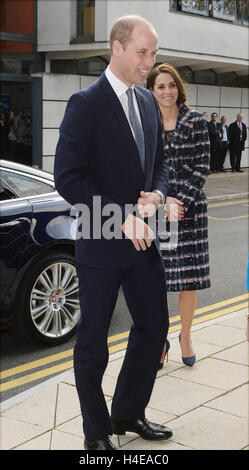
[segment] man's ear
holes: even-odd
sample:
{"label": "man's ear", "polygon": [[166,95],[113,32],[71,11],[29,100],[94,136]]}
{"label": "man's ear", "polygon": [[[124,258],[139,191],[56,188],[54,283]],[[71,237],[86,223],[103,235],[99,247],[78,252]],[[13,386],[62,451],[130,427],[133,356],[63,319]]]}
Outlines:
{"label": "man's ear", "polygon": [[122,54],[124,50],[122,45],[119,40],[115,40],[113,43],[112,48],[113,52],[113,56],[118,57]]}

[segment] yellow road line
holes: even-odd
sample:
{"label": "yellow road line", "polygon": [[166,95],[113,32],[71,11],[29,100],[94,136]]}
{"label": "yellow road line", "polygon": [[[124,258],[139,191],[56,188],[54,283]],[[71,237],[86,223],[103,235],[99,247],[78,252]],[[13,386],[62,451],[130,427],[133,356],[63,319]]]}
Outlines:
{"label": "yellow road line", "polygon": [[60,353],[51,355],[52,356],[45,357],[41,359],[24,364],[7,370],[0,372],[0,379],[3,379],[8,377],[14,375],[33,369],[50,363],[53,362],[72,356],[73,350],[74,349],[69,349],[71,350],[64,351]]}
{"label": "yellow road line", "polygon": [[[195,310],[195,316],[203,313],[212,311],[222,307],[245,300],[245,299],[249,299],[249,294],[247,293],[236,297],[218,302],[205,307],[201,307],[201,308]],[[176,322],[174,321],[180,320],[180,315],[177,315],[173,317],[170,317],[170,322]],[[238,306],[235,307],[239,307],[239,304]]]}
{"label": "yellow road line", "polygon": [[[5,382],[0,385],[0,392],[2,392],[40,379],[71,368],[73,367],[73,360],[71,360],[66,362],[26,375],[16,379]],[[73,349],[71,349],[54,355],[13,368],[4,371],[0,374],[2,379],[40,366],[45,365],[63,358],[70,357],[73,353]],[[244,308],[248,307],[248,302],[242,302],[232,306],[193,319],[193,325],[202,323],[211,319],[217,318]],[[243,294],[243,295],[213,304],[196,310],[195,315],[207,312],[243,300],[248,299],[248,294]],[[123,350],[127,347],[128,342],[123,342],[109,347],[109,353],[111,354],[115,352]],[[108,337],[108,342],[115,341],[127,338],[129,334],[129,331]],[[169,333],[180,330],[180,324],[170,327]],[[170,321],[176,321],[180,319],[179,315],[170,318]]]}
{"label": "yellow road line", "polygon": [[[0,393],[26,384],[54,374],[60,372],[65,371],[73,367],[73,360],[70,360],[61,364],[53,366],[43,370],[32,373],[10,381],[5,382],[0,385]],[[128,343],[126,342],[113,346],[109,348],[109,354],[125,349]]]}
{"label": "yellow road line", "polygon": [[[4,371],[0,372],[0,379],[4,379],[10,376],[16,375],[23,372],[54,362],[58,361],[67,357],[71,357],[73,354],[73,348],[53,355],[42,358],[38,360],[27,363]],[[129,334],[129,331],[128,331],[112,336],[108,337],[108,344],[118,340],[127,338]]]}
{"label": "yellow road line", "polygon": [[230,218],[223,218],[215,217],[208,215],[208,219],[212,220],[229,221],[236,220],[244,218],[248,218],[249,217],[248,213],[247,215],[238,216]]}
{"label": "yellow road line", "polygon": [[121,333],[108,337],[108,344],[112,343],[113,342],[117,341],[121,339],[127,338],[129,334],[129,331],[124,331],[126,332]]}
{"label": "yellow road line", "polygon": [[[193,325],[203,323],[209,320],[220,317],[225,315],[248,307],[248,302],[245,302],[235,306],[231,307],[203,316],[198,317],[193,319]],[[175,325],[169,328],[169,333],[171,333],[175,331],[178,331],[179,327],[179,325]]]}
{"label": "yellow road line", "polygon": [[17,387],[40,379],[68,369],[73,367],[73,361],[71,360],[55,366],[39,371],[23,376],[14,380],[13,380],[0,384],[0,392],[3,392],[7,390],[12,389]]}
{"label": "yellow road line", "polygon": [[224,206],[235,205],[244,203],[248,203],[248,197],[247,199],[235,200],[223,202],[212,203],[208,203],[208,207],[220,207]]}

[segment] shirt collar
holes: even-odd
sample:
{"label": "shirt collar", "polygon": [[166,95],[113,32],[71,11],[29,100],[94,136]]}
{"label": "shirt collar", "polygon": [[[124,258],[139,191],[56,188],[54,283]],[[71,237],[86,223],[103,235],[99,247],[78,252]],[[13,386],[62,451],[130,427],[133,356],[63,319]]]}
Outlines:
{"label": "shirt collar", "polygon": [[[127,91],[128,87],[125,83],[120,80],[111,70],[109,65],[108,65],[106,70],[105,71],[105,75],[117,96],[119,97],[125,93]],[[133,91],[134,89],[134,84],[132,87]]]}

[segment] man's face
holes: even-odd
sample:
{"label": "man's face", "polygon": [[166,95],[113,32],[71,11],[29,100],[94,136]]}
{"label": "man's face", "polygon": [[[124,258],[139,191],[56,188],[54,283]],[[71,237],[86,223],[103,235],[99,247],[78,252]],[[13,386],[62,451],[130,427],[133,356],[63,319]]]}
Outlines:
{"label": "man's face", "polygon": [[237,116],[237,120],[240,122],[242,122],[243,118],[243,116],[244,115],[240,114]]}
{"label": "man's face", "polygon": [[140,85],[144,84],[148,74],[155,62],[156,55],[158,44],[158,40],[155,34],[147,27],[143,25],[138,25],[134,27],[130,40],[126,43],[125,50],[119,41],[115,41],[115,62],[119,77],[129,88],[135,83]]}
{"label": "man's face", "polygon": [[213,113],[215,114],[212,114],[211,119],[215,122],[216,121],[218,117],[217,114]]}
{"label": "man's face", "polygon": [[221,124],[224,125],[225,125],[227,121],[226,117],[222,117],[221,120]]}

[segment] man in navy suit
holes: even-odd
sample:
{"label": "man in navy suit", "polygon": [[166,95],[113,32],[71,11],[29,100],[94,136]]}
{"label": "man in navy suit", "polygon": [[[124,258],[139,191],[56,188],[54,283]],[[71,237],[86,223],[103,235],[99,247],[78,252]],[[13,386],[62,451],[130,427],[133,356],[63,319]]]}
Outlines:
{"label": "man in navy suit", "polygon": [[[110,36],[111,54],[110,64],[105,72],[95,83],[84,90],[76,93],[69,99],[64,118],[61,125],[55,160],[55,182],[57,191],[72,205],[83,204],[88,207],[92,224],[89,237],[77,237],[75,249],[80,291],[81,317],[77,329],[77,338],[74,353],[74,363],[76,382],[83,418],[84,441],[85,449],[100,450],[115,449],[109,438],[112,433],[120,435],[128,431],[137,433],[144,439],[167,439],[173,435],[170,429],[147,421],[145,417],[145,409],[150,399],[169,325],[164,270],[157,233],[153,232],[148,222],[168,193],[168,168],[163,149],[161,122],[157,104],[152,93],[142,87],[150,70],[155,62],[158,40],[153,26],[145,19],[135,16],[121,17],[115,22]],[[108,349],[107,345],[108,329],[121,285],[133,322],[130,333],[127,349],[114,394],[110,418],[101,386],[102,378],[108,362]],[[108,208],[117,208],[120,215],[120,236],[106,237],[99,231],[95,203],[101,199],[101,228],[107,221]],[[137,203],[139,208],[139,215],[131,209]]]}
{"label": "man in navy suit", "polygon": [[247,138],[247,134],[246,125],[242,121],[244,116],[238,112],[236,121],[230,124],[229,128],[230,140],[230,157],[231,171],[234,172],[234,171],[239,172],[243,172],[240,167],[242,151],[245,150],[245,142]]}
{"label": "man in navy suit", "polygon": [[219,160],[219,153],[220,149],[219,146],[219,142],[222,137],[222,129],[219,123],[218,122],[218,116],[216,112],[211,113],[211,119],[208,123],[208,127],[210,142],[210,172],[215,172],[215,174],[218,170]]}

